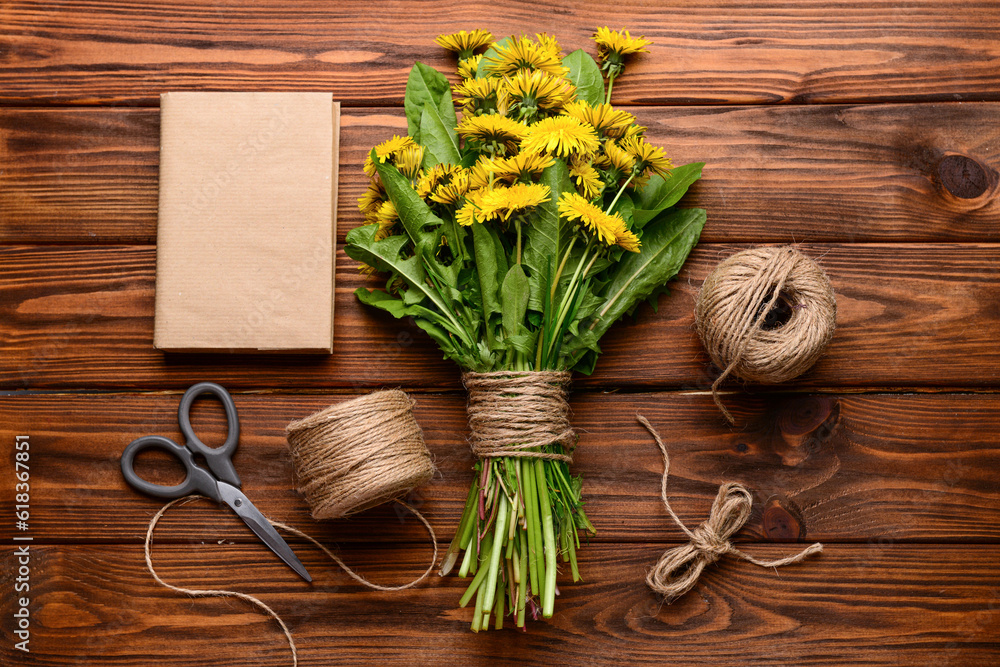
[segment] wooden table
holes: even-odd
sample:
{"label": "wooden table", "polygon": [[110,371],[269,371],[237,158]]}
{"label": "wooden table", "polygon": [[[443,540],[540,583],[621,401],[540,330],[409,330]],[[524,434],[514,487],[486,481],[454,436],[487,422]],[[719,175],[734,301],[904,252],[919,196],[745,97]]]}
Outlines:
{"label": "wooden table", "polygon": [[[1000,660],[1000,185],[1000,6],[974,0],[614,3],[426,2],[202,2],[2,0],[0,10],[0,519],[5,546],[0,573],[1,662],[16,665],[288,665],[291,655],[276,623],[239,600],[191,599],[156,585],[144,567],[142,545],[147,523],[161,504],[125,486],[117,464],[123,445],[141,433],[178,436],[175,413],[180,393],[196,380],[213,379],[233,391],[244,428],[237,460],[247,493],[265,513],[319,537],[366,576],[385,584],[404,583],[424,569],[431,552],[419,523],[387,506],[346,521],[315,523],[294,488],[283,432],[286,422],[375,387],[400,386],[411,392],[441,475],[411,496],[446,543],[454,531],[471,473],[459,373],[418,330],[359,307],[351,292],[365,281],[338,246],[335,353],[327,358],[165,355],[152,348],[158,145],[158,94],[167,90],[320,90],[343,101],[339,236],[360,222],[361,161],[373,144],[406,129],[401,103],[408,68],[419,59],[453,76],[454,61],[432,42],[439,33],[486,26],[497,35],[548,30],[569,50],[587,48],[594,28],[624,25],[656,42],[614,86],[615,102],[633,112],[678,164],[705,160],[704,176],[684,202],[708,210],[709,225],[670,295],[608,335],[597,373],[574,382],[574,422],[582,436],[575,463],[598,534],[581,552],[582,584],[563,583],[554,618],[520,631],[470,633],[470,610],[457,608],[463,581],[451,576],[402,593],[370,593],[301,541],[291,541],[316,579],[307,586],[277,560],[230,514],[202,501],[170,512],[158,532],[154,556],[164,579],[183,586],[232,588],[261,597],[294,632],[302,665],[526,663],[551,664],[996,665]],[[701,281],[719,259],[751,244],[792,242],[822,262],[838,294],[837,334],[828,352],[808,375],[777,388],[731,386],[736,427],[724,423],[706,390],[715,374],[692,331],[692,302]],[[689,527],[704,520],[720,482],[736,480],[754,489],[754,515],[737,539],[742,550],[771,559],[821,540],[825,553],[775,572],[726,557],[684,599],[663,607],[642,580],[663,550],[684,540],[659,503],[660,453],[633,416],[639,410],[659,428],[673,454],[672,504]],[[30,437],[30,530],[15,529],[15,443],[19,434]],[[30,596],[30,654],[14,649],[19,596]],[[217,438],[224,432],[223,417],[208,405],[195,418]],[[17,593],[19,549],[28,545],[30,592]]]}

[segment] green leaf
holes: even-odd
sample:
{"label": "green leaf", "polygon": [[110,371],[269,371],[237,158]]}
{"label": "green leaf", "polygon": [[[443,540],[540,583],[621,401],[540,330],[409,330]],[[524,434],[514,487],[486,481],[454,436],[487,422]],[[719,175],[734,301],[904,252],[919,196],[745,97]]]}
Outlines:
{"label": "green leaf", "polygon": [[512,337],[518,334],[519,328],[523,324],[528,305],[529,293],[528,279],[520,264],[513,264],[504,278],[501,291],[502,324],[506,337]]}
{"label": "green leaf", "polygon": [[452,133],[457,125],[457,121],[452,100],[450,86],[445,76],[433,68],[420,62],[416,62],[410,72],[404,98],[404,108],[408,123],[408,133],[416,141],[422,141],[421,133],[422,115],[425,104],[429,103],[440,117],[444,126],[452,128]]}
{"label": "green leaf", "polygon": [[499,294],[500,288],[499,280],[501,275],[498,263],[498,253],[501,257],[503,252],[497,253],[498,240],[493,229],[483,224],[473,224],[472,229],[476,271],[482,299],[484,319],[488,321],[491,315],[501,313]]}
{"label": "green leaf", "polygon": [[558,210],[559,195],[564,192],[575,192],[567,166],[562,160],[556,160],[555,164],[545,169],[541,175],[540,182],[550,188],[550,200],[538,207],[535,219],[525,227],[526,236],[523,261],[531,273],[529,282],[530,292],[529,308],[541,312],[543,309],[546,290],[552,289],[547,281],[554,275],[575,231],[574,223],[562,219]]}
{"label": "green leaf", "polygon": [[599,339],[613,323],[656,290],[661,289],[678,272],[697,241],[706,219],[705,209],[681,209],[671,211],[651,221],[644,230],[641,253],[636,254],[628,253],[617,265],[604,292],[607,300],[592,330]]}
{"label": "green leaf", "polygon": [[440,240],[442,221],[430,208],[412,187],[408,179],[401,174],[395,166],[378,160],[373,149],[371,158],[391,200],[393,201],[407,235],[413,242],[418,254],[428,259],[433,258]]}
{"label": "green leaf", "polygon": [[599,67],[592,57],[580,48],[566,56],[563,60],[563,65],[569,68],[568,78],[577,88],[577,99],[588,102],[592,107],[605,102],[605,90],[603,77]]}
{"label": "green leaf", "polygon": [[461,160],[456,135],[446,127],[436,109],[429,102],[424,105],[420,123],[420,142],[424,147],[423,168],[428,169],[440,163],[459,164]]}
{"label": "green leaf", "polygon": [[705,163],[691,163],[673,169],[669,177],[665,179],[658,175],[654,175],[635,199],[635,208],[633,215],[636,227],[641,229],[660,212],[676,204],[686,192],[690,186],[701,177],[701,171]]}
{"label": "green leaf", "polygon": [[[345,251],[349,256],[379,269],[393,272],[406,282],[408,291],[417,291],[422,294],[421,303],[426,299],[437,307],[443,322],[447,317],[448,329],[469,346],[472,344],[467,333],[454,321],[446,316],[450,311],[440,295],[430,287],[426,271],[419,255],[403,258],[401,251],[410,239],[400,234],[376,241],[377,225],[367,225],[353,229],[348,233]],[[405,307],[416,306],[418,301],[408,298]]]}
{"label": "green leaf", "polygon": [[412,317],[417,326],[426,332],[439,346],[446,358],[450,358],[464,367],[469,367],[472,359],[454,344],[456,339],[449,333],[450,324],[436,312],[419,305],[406,304],[401,300],[385,292],[378,290],[370,291],[364,288],[359,288],[354,292],[359,301],[366,305],[380,309],[389,313],[397,319]]}

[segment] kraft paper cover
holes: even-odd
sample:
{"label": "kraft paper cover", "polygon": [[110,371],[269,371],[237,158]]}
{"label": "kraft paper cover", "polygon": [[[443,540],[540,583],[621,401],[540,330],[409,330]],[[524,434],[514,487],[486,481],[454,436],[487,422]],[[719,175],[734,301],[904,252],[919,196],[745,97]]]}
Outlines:
{"label": "kraft paper cover", "polygon": [[332,352],[339,117],[339,105],[327,93],[226,93],[174,92],[161,95],[160,176],[154,345],[165,351],[270,352]]}

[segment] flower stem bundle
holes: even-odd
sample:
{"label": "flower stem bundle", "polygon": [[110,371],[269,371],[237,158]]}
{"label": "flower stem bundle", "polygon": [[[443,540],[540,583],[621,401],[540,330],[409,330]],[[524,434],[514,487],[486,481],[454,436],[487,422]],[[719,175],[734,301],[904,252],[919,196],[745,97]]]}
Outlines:
{"label": "flower stem bundle", "polygon": [[[684,263],[706,220],[703,209],[677,209],[677,202],[701,173],[702,163],[674,167],[661,148],[648,143],[633,114],[610,105],[610,89],[629,55],[644,51],[648,41],[604,28],[595,35],[602,67],[581,49],[565,56],[555,38],[544,34],[498,40],[482,29],[440,36],[437,43],[457,53],[460,82],[452,89],[444,75],[419,62],[411,71],[404,102],[409,132],[375,146],[364,165],[371,181],[359,204],[367,223],[348,232],[346,252],[370,272],[385,276],[385,290],[358,289],[358,300],[401,318],[412,318],[466,374],[466,385],[501,382],[490,394],[497,437],[480,434],[469,404],[473,440],[494,443],[477,450],[480,456],[460,524],[440,570],[472,578],[460,604],[474,606],[472,630],[500,627],[508,614],[523,629],[527,617],[553,615],[559,560],[577,581],[580,532],[595,532],[582,507],[581,480],[569,473],[570,454],[575,443],[564,408],[569,372],[592,373],[600,351],[598,342],[611,325],[647,299],[653,304]],[[532,403],[551,402],[540,414]]]}

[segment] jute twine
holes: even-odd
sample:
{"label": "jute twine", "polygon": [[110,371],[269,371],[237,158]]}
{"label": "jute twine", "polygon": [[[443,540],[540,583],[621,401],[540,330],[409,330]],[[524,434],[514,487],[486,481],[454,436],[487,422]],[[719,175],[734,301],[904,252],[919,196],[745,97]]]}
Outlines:
{"label": "jute twine", "polygon": [[[297,649],[292,635],[288,627],[278,614],[268,605],[256,597],[242,592],[220,589],[194,589],[173,585],[162,579],[155,570],[152,560],[152,542],[154,529],[167,510],[176,505],[181,505],[196,500],[209,498],[199,495],[191,495],[168,502],[155,514],[148,527],[145,540],[144,550],[147,569],[157,583],[173,591],[195,597],[235,597],[256,606],[278,623],[288,642],[292,657],[293,667],[297,667]],[[387,587],[372,583],[351,570],[339,557],[311,536],[295,528],[265,517],[272,526],[307,540],[322,551],[353,579],[370,588],[382,591],[396,591],[409,588],[427,579],[437,560],[438,550],[435,535],[433,529],[427,520],[417,510],[401,502],[400,504],[414,514],[423,523],[431,537],[433,545],[433,555],[430,565],[426,571],[416,579],[406,584],[394,587]]]}
{"label": "jute twine", "polygon": [[[486,373],[467,372],[463,374],[463,382],[468,391],[468,420],[471,432],[470,443],[474,454],[479,458],[514,457],[548,459],[572,462],[571,452],[577,440],[569,421],[568,387],[571,377],[570,371],[498,371]],[[535,448],[556,444],[562,447],[564,453],[531,451]]]}
{"label": "jute twine", "polygon": [[[435,472],[420,429],[412,415],[413,401],[404,392],[393,390],[377,392],[332,406],[311,416],[287,425],[287,435],[301,491],[309,503],[315,519],[344,517],[400,497],[430,479]],[[290,630],[274,610],[256,597],[241,592],[218,589],[194,589],[172,585],[163,580],[154,569],[151,552],[153,533],[158,522],[171,507],[205,497],[193,495],[170,501],[160,509],[149,524],[145,541],[145,557],[148,570],[159,584],[174,591],[197,597],[235,597],[256,606],[277,622],[287,638],[292,655],[293,666],[297,666],[297,650]],[[427,519],[413,507],[397,500],[399,504],[417,517],[427,529],[433,548],[433,556],[427,569],[415,580],[399,586],[385,586],[374,583],[357,574],[335,554],[311,536],[293,527],[268,519],[271,525],[308,541],[321,550],[353,579],[366,587],[380,591],[397,591],[410,588],[422,582],[429,576],[437,561],[438,548],[434,531]]]}
{"label": "jute twine", "polygon": [[315,519],[337,519],[368,509],[401,496],[430,480],[434,473],[434,468],[420,428],[412,414],[413,400],[399,389],[376,392],[334,405],[303,419],[290,423],[286,431],[300,491],[305,496]]}
{"label": "jute twine", "polygon": [[678,527],[689,537],[689,543],[667,550],[646,577],[647,585],[668,603],[674,601],[692,588],[706,566],[716,562],[724,555],[731,554],[762,567],[778,567],[799,562],[811,555],[823,551],[822,543],[814,543],[797,554],[776,560],[759,560],[737,549],[729,540],[744,526],[750,516],[752,508],[752,495],[746,488],[736,482],[728,482],[720,486],[718,494],[712,506],[709,518],[692,531],[687,528],[672,509],[667,496],[667,482],[670,462],[666,447],[656,430],[642,415],[636,414],[637,419],[650,433],[659,447],[664,461],[664,469],[661,481],[661,497],[665,508]]}
{"label": "jute twine", "polygon": [[[829,280],[819,265],[794,248],[787,246],[753,248],[737,253],[720,263],[706,279],[698,296],[695,311],[696,330],[712,360],[723,372],[712,384],[713,400],[731,424],[735,420],[719,399],[718,387],[731,374],[748,381],[772,384],[783,382],[801,375],[815,363],[833,336],[836,316],[836,300]],[[788,321],[773,327],[767,324],[767,316],[779,302],[789,311]]]}

